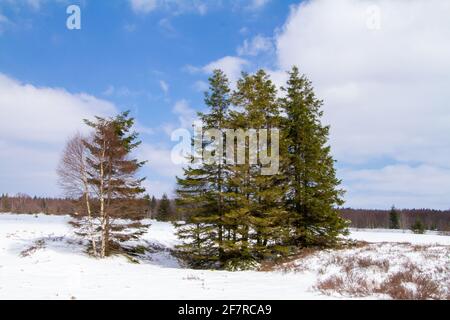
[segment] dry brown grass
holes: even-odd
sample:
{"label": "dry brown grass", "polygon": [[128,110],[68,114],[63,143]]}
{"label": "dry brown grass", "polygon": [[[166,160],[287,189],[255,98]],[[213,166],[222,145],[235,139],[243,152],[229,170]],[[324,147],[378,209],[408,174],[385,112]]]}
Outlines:
{"label": "dry brown grass", "polygon": [[[445,300],[450,298],[450,284],[440,284],[428,276],[423,274],[421,269],[416,265],[410,262],[403,264],[403,270],[393,274],[379,284],[368,281],[366,277],[356,273],[356,269],[352,268],[355,265],[349,265],[348,261],[342,265],[344,275],[334,275],[324,280],[319,281],[314,288],[325,294],[330,294],[337,293],[344,296],[359,297],[369,296],[375,294],[381,294],[386,295],[395,300],[428,300],[432,299],[439,300]],[[369,260],[357,260],[362,267],[370,267],[374,265],[380,265]],[[380,267],[387,267],[383,262]]]}
{"label": "dry brown grass", "polygon": [[428,250],[431,246],[427,245],[429,246],[421,245],[413,245],[412,247],[412,251],[417,252],[423,252]]}
{"label": "dry brown grass", "polygon": [[294,255],[277,260],[267,260],[262,262],[260,266],[259,271],[265,272],[278,271],[288,272],[295,271],[300,272],[305,270],[294,263],[299,260],[304,259],[318,252],[321,249],[315,248],[302,248]]}
{"label": "dry brown grass", "polygon": [[[320,281],[316,284],[315,288],[325,294],[331,294],[335,292],[345,296],[360,297],[364,297],[372,294],[376,284],[357,272],[363,269],[376,268],[383,272],[387,272],[390,266],[389,261],[385,259],[377,260],[367,257],[358,257],[354,256],[350,257],[344,257],[335,255],[326,263],[326,267],[337,266],[342,270],[342,275],[334,275],[324,280]],[[324,269],[321,274],[325,274]]]}
{"label": "dry brown grass", "polygon": [[325,294],[338,293],[344,296],[359,297],[365,297],[373,293],[373,288],[375,284],[369,281],[364,277],[352,272],[345,275],[335,275],[317,283],[314,288]]}
{"label": "dry brown grass", "polygon": [[440,299],[447,299],[447,294],[443,291],[438,283],[425,275],[418,273],[413,270],[403,270],[405,271],[400,271],[392,275],[379,286],[377,292],[389,295],[392,298],[398,300],[417,300]]}
{"label": "dry brown grass", "polygon": [[389,243],[369,244],[362,242],[347,243],[333,250],[303,249],[295,255],[281,261],[266,263],[262,265],[261,270],[266,271],[280,270],[286,272],[314,271],[319,279],[313,288],[327,295],[339,294],[345,297],[371,297],[380,296],[386,298],[409,300],[450,299],[450,266],[446,265],[442,259],[448,258],[449,247],[434,245],[413,245],[405,243]]}
{"label": "dry brown grass", "polygon": [[[294,262],[303,260],[319,252],[323,251],[323,248],[312,248],[304,248],[300,249],[294,254],[284,258],[276,260],[267,260],[262,262],[260,266],[259,271],[266,272],[274,271],[293,272],[300,272],[305,270],[307,268]],[[350,249],[370,249],[369,243],[362,241],[357,241],[349,240],[347,241],[341,241],[337,247],[333,248],[334,251],[338,251]]]}
{"label": "dry brown grass", "polygon": [[367,268],[374,267],[378,268],[384,272],[388,271],[390,267],[390,263],[389,260],[385,259],[375,260],[369,257],[366,257],[362,258],[358,258],[357,261],[357,265],[361,268]]}
{"label": "dry brown grass", "polygon": [[360,269],[376,268],[382,270],[380,271],[386,272],[389,270],[390,266],[389,260],[385,259],[381,259],[377,260],[370,257],[356,257],[358,256],[344,257],[336,255],[329,260],[324,265],[328,267],[334,265],[338,266],[347,274],[348,274],[355,270]]}
{"label": "dry brown grass", "polygon": [[[373,250],[383,248],[383,244],[377,246],[373,245],[356,251],[351,254],[341,255],[335,252],[331,255],[318,272],[322,276],[314,288],[325,294],[330,295],[335,293],[350,297],[362,297],[378,295],[382,295],[398,300],[421,300],[436,299],[441,300],[450,298],[450,268],[441,263],[431,268],[429,264],[423,266],[413,262],[418,257],[414,254],[410,257],[405,253],[409,252],[422,256],[421,261],[441,261],[446,255],[445,248],[439,246],[419,245],[398,249],[403,243],[395,247],[389,244],[383,250],[388,253],[388,257],[374,255]],[[334,270],[339,269],[340,273],[325,277],[329,269]],[[404,254],[402,250],[406,250]]]}
{"label": "dry brown grass", "polygon": [[20,252],[20,256],[23,257],[27,257],[32,255],[37,251],[45,247],[45,241],[44,239],[41,239],[37,240],[29,247]]}
{"label": "dry brown grass", "polygon": [[342,276],[338,276],[334,275],[322,281],[320,281],[316,284],[315,288],[322,292],[323,293],[327,294],[330,292],[337,292],[341,293],[344,286],[345,282]]}

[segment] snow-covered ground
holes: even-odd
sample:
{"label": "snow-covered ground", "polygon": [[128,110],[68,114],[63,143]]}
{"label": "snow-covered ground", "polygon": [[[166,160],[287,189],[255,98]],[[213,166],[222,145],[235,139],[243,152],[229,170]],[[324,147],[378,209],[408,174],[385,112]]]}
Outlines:
{"label": "snow-covered ground", "polygon": [[400,230],[378,229],[350,229],[351,233],[350,237],[355,240],[364,241],[374,243],[392,242],[399,243],[403,242],[418,245],[427,245],[438,244],[450,246],[450,236],[445,236],[441,235],[437,232],[429,231],[422,235],[418,235],[409,230]]}
{"label": "snow-covered ground", "polygon": [[[142,259],[138,265],[123,257],[114,257],[101,261],[88,257],[68,223],[70,217],[60,216],[0,214],[0,299],[238,299],[339,299],[351,297],[366,298],[390,298],[384,293],[380,293],[377,288],[398,279],[392,276],[403,270],[414,270],[443,286],[439,290],[445,299],[449,285],[449,269],[450,237],[437,235],[418,235],[407,233],[384,231],[352,230],[350,238],[374,243],[362,247],[340,250],[316,252],[281,266],[275,271],[264,272],[250,271],[245,272],[203,271],[182,268],[169,251],[177,242],[172,225],[168,223],[149,221],[152,225],[142,241],[153,248],[153,253],[148,253],[148,259]],[[409,291],[415,292],[414,283],[417,279],[412,275]]]}

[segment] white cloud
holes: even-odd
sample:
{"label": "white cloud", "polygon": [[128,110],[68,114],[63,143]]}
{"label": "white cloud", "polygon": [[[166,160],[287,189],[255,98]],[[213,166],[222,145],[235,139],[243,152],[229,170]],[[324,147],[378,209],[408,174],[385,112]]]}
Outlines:
{"label": "white cloud", "polygon": [[32,8],[36,10],[40,9],[41,5],[41,0],[27,0],[28,5],[32,7]]}
{"label": "white cloud", "polygon": [[7,17],[0,13],[0,24],[6,23],[10,21],[9,20]]}
{"label": "white cloud", "polygon": [[268,4],[271,0],[250,0],[250,4],[247,6],[251,9],[255,10],[263,8],[264,6]]}
{"label": "white cloud", "polygon": [[135,13],[141,13],[145,14],[150,12],[156,9],[158,4],[158,0],[130,0],[130,3],[132,8]]}
{"label": "white cloud", "polygon": [[[174,176],[182,176],[183,172],[183,165],[174,163],[172,159],[172,148],[161,144],[157,144],[143,143],[137,152],[138,152],[138,158],[149,161],[145,168],[145,169],[152,173],[152,180],[148,182],[146,187],[148,193],[160,196],[164,193],[172,195],[175,188],[174,181]],[[191,108],[186,100],[178,100],[173,107],[172,113],[177,116],[178,123],[168,123],[162,126],[162,128],[169,137],[171,136],[173,131],[181,128],[184,129],[191,130],[194,122],[197,118],[197,112]]]}
{"label": "white cloud", "polygon": [[[223,71],[227,76],[230,81],[232,86],[235,86],[235,84],[240,77],[241,73],[245,66],[249,65],[248,61],[240,57],[232,56],[226,56],[224,57],[209,63],[202,67],[198,67],[190,65],[184,66],[183,70],[191,74],[203,73],[208,75],[212,74],[214,70],[219,69]],[[200,86],[200,87],[204,87],[204,82],[201,82],[196,84]]]}
{"label": "white cloud", "polygon": [[[256,12],[265,7],[271,0],[229,0],[225,1],[221,0],[128,0],[134,12],[140,14],[147,14],[156,10],[163,10],[173,15],[178,15],[192,13],[201,15],[205,15],[210,11],[219,9],[230,8],[235,11],[240,10],[244,10]],[[29,0],[33,2],[37,0]]]}
{"label": "white cloud", "polygon": [[200,15],[204,15],[207,14],[208,10],[208,8],[206,4],[204,3],[199,3],[196,8],[198,12]]}
{"label": "white cloud", "polygon": [[0,12],[0,35],[2,34],[7,27],[11,25],[11,22],[7,16],[3,15],[1,11]]}
{"label": "white cloud", "polygon": [[0,192],[10,193],[8,194],[26,193],[32,195],[47,195],[51,196],[60,195],[61,193],[57,186],[56,179],[56,168],[60,154],[60,150],[53,145],[45,148],[33,147],[33,145],[21,144],[14,142],[4,141],[0,140]]}
{"label": "white cloud", "polygon": [[171,160],[171,148],[167,148],[163,146],[154,145],[147,143],[143,143],[140,147],[138,153],[139,159],[143,159],[148,161],[148,164],[146,166],[149,170],[157,175],[162,178],[171,178],[173,183],[173,179],[176,175],[180,176],[182,173],[182,166],[174,164]]}
{"label": "white cloud", "polygon": [[[34,11],[36,11],[41,10],[44,6],[46,4],[57,3],[59,4],[68,6],[68,5],[72,4],[73,1],[67,0],[0,0],[0,6],[5,5],[7,5],[11,7],[15,11],[20,11],[25,8],[26,9],[30,9]],[[79,0],[78,4],[83,6],[86,4],[86,0]]]}
{"label": "white cloud", "polygon": [[125,24],[123,28],[124,28],[124,30],[131,33],[132,32],[136,31],[137,27],[136,24],[128,23],[126,24]]}
{"label": "white cloud", "polygon": [[240,34],[243,35],[247,35],[249,32],[249,28],[247,27],[242,27],[239,31]]}
{"label": "white cloud", "polygon": [[166,35],[173,36],[177,35],[177,32],[175,28],[172,24],[170,20],[166,18],[162,18],[158,23],[158,24],[160,28]]}
{"label": "white cloud", "polygon": [[348,193],[346,197],[348,202],[354,207],[359,208],[374,208],[385,209],[392,205],[401,208],[426,208],[449,209],[448,192],[450,189],[450,170],[426,165],[415,167],[407,165],[391,165],[380,169],[342,170],[341,174],[344,180]]}
{"label": "white cloud", "polygon": [[206,92],[208,90],[209,86],[207,82],[199,80],[200,81],[196,81],[193,86],[194,90],[198,91],[199,92]]}
{"label": "white cloud", "polygon": [[244,59],[237,57],[231,56],[227,56],[212,62],[202,68],[201,70],[206,73],[210,74],[216,69],[220,69],[226,74],[230,81],[230,82],[234,83],[238,80],[243,69],[247,64],[248,66],[248,61]]}
{"label": "white cloud", "polygon": [[56,185],[55,169],[59,160],[60,153],[67,138],[75,132],[87,130],[82,121],[85,118],[91,118],[95,115],[106,116],[116,112],[115,106],[107,101],[101,100],[85,93],[73,94],[59,88],[37,87],[30,84],[25,84],[0,73],[0,145],[0,189],[11,193],[24,192],[32,194],[43,194],[52,195],[59,194]]}
{"label": "white cloud", "polygon": [[63,89],[43,87],[38,87],[28,84],[24,84],[3,74],[0,74],[0,107],[2,115],[0,118],[0,137],[5,140],[17,140],[33,142],[60,142],[65,140],[68,133],[72,132],[78,129],[82,126],[82,119],[97,114],[101,115],[110,114],[115,111],[115,106],[106,101],[98,99],[90,95],[84,93],[74,94],[70,93]]}
{"label": "white cloud", "polygon": [[173,132],[179,129],[185,129],[191,131],[194,123],[199,120],[197,115],[197,111],[192,108],[187,100],[183,99],[177,101],[174,105],[172,109],[172,114],[176,116],[176,121],[168,122],[162,124],[158,129],[165,133],[169,138],[171,137]]}
{"label": "white cloud", "polygon": [[122,98],[127,98],[132,97],[134,98],[139,96],[146,95],[146,93],[142,91],[133,90],[125,86],[116,87],[112,85],[109,85],[102,93],[102,95],[109,97],[113,97],[111,96]]}
{"label": "white cloud", "polygon": [[[450,167],[450,109],[447,104],[450,99],[450,30],[450,2],[435,0],[364,1],[346,0],[341,1],[321,0],[305,2],[294,7],[283,29],[279,31],[277,38],[277,61],[279,69],[275,74],[288,69],[293,65],[298,65],[303,73],[307,74],[313,82],[319,97],[325,101],[325,122],[331,123],[331,140],[333,151],[340,163],[350,168],[356,163],[362,168],[369,163],[377,163],[382,166],[387,160],[399,164],[407,164],[416,184],[426,181],[427,171],[422,168],[431,168],[437,172],[446,172]],[[446,206],[441,202],[420,188],[421,200],[425,205]],[[450,185],[431,180],[428,186],[437,195],[443,195],[438,188],[443,187],[446,193],[450,194]],[[373,5],[380,13],[379,28],[370,28],[373,17]],[[401,179],[402,190],[414,189],[413,180]],[[375,195],[365,204],[373,206],[381,205],[388,206],[392,204],[379,198],[382,203],[376,203]],[[395,184],[396,176],[390,176],[380,169],[373,176],[378,174]],[[374,181],[365,175],[355,175],[364,184],[370,184]],[[411,202],[413,206],[419,202]],[[380,187],[387,187],[385,183]]]}
{"label": "white cloud", "polygon": [[109,85],[103,92],[102,94],[106,96],[112,96],[115,92],[115,87],[111,85]]}
{"label": "white cloud", "polygon": [[156,197],[157,198],[161,198],[164,194],[168,195],[169,198],[173,198],[175,195],[175,187],[173,183],[173,182],[162,179],[153,179],[148,181],[144,181],[143,185],[146,189],[146,192],[151,195]]}
{"label": "white cloud", "polygon": [[132,8],[135,13],[147,14],[157,9],[163,9],[169,12],[174,15],[178,15],[188,13],[194,13],[204,15],[208,12],[209,6],[213,6],[217,5],[218,1],[190,0],[129,0]]}
{"label": "white cloud", "polygon": [[167,95],[169,92],[169,87],[168,83],[163,80],[160,80],[160,86],[165,95]]}
{"label": "white cloud", "polygon": [[246,39],[243,44],[242,46],[241,46],[237,49],[238,55],[243,56],[256,56],[262,53],[271,51],[273,48],[273,44],[271,38],[265,37],[261,35],[256,36],[250,40]]}
{"label": "white cloud", "polygon": [[179,124],[181,128],[190,129],[191,129],[194,122],[197,118],[197,114],[195,110],[190,107],[188,102],[185,100],[181,100],[177,102],[176,102],[173,108],[173,112],[178,118]]}
{"label": "white cloud", "polygon": [[201,68],[191,65],[185,65],[182,69],[182,71],[192,74],[195,74],[201,72]]}

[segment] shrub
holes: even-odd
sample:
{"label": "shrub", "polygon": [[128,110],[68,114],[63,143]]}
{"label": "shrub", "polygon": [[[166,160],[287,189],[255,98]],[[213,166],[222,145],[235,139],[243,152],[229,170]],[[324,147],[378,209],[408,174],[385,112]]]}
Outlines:
{"label": "shrub", "polygon": [[425,232],[425,226],[422,222],[421,220],[416,220],[416,222],[412,225],[411,229],[414,233],[419,234],[424,234]]}

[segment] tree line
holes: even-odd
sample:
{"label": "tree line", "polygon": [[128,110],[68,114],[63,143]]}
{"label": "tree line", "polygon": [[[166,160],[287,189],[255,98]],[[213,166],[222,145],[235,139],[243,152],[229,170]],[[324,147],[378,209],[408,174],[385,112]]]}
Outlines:
{"label": "tree line", "polygon": [[[87,213],[82,210],[78,210],[80,201],[81,200],[68,197],[66,198],[40,197],[21,193],[11,196],[6,193],[0,194],[0,213],[31,214],[64,215],[71,213],[77,213],[81,216]],[[173,221],[182,220],[185,218],[177,213],[176,208],[175,201],[171,199],[165,194],[159,199],[154,196],[146,195],[140,198],[129,200],[133,202],[133,210],[127,211],[124,216],[122,213],[113,212],[113,216],[122,216],[128,219],[137,220],[148,218],[154,218],[163,221]],[[95,199],[90,200],[95,202]]]}
{"label": "tree line", "polygon": [[344,208],[340,210],[342,213],[342,217],[350,221],[350,225],[352,228],[393,229],[401,229],[408,230],[413,228],[414,224],[420,222],[426,230],[432,230],[450,232],[450,210],[415,209],[397,209],[393,208],[395,211],[397,226],[392,223],[393,210],[381,210],[359,209]]}
{"label": "tree line", "polygon": [[42,213],[52,215],[66,215],[74,210],[74,204],[72,199],[68,198],[64,199],[60,198],[42,197],[32,196],[20,193],[12,196],[5,193],[0,195],[0,213],[33,214]]}
{"label": "tree line", "polygon": [[[23,194],[9,195],[5,193],[0,195],[0,213],[31,214],[64,215],[77,211],[77,199],[65,198],[40,197]],[[432,230],[450,232],[450,210],[414,209],[395,209],[397,213],[398,223],[398,229],[408,230],[412,228],[416,221],[420,221],[426,230]],[[128,219],[137,220],[151,218],[162,221],[182,221],[188,217],[177,212],[175,200],[166,197],[165,204],[160,212],[159,205],[164,198],[158,199],[153,196],[148,196],[144,199],[138,200],[134,207],[139,209],[126,215]],[[356,209],[348,208],[339,208],[338,210],[343,218],[350,221],[350,227],[355,228],[382,229],[397,229],[392,227],[391,220],[391,210]]]}

